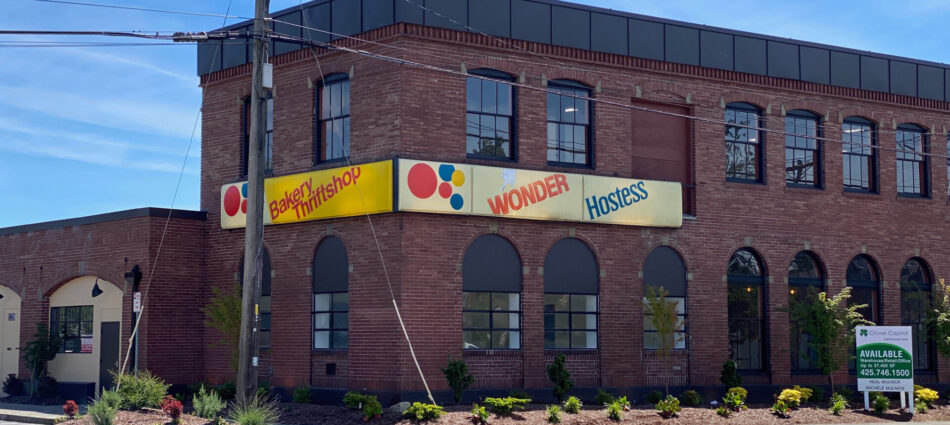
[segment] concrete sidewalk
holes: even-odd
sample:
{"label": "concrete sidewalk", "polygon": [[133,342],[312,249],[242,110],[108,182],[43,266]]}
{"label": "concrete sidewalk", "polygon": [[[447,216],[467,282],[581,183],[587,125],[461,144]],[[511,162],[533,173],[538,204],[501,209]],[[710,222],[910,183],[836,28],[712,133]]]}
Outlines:
{"label": "concrete sidewalk", "polygon": [[38,405],[7,403],[0,403],[0,420],[38,424],[45,425],[53,425],[56,419],[63,416],[62,406],[54,405]]}

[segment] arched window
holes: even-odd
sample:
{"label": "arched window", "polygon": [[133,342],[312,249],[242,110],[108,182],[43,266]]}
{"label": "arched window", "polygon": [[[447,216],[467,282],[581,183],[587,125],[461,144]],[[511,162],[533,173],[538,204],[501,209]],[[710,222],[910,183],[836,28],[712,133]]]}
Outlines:
{"label": "arched window", "polygon": [[730,347],[730,358],[735,361],[739,369],[750,370],[765,370],[765,301],[765,278],[761,261],[756,253],[747,247],[735,252],[729,260],[727,275],[728,287],[728,316]]}
{"label": "arched window", "polygon": [[348,283],[349,265],[347,253],[343,243],[338,237],[328,236],[321,241],[316,250],[313,262],[313,349],[344,349],[348,347],[348,312],[349,308],[348,291]]}
{"label": "arched window", "polygon": [[[261,288],[261,295],[259,307],[260,313],[259,343],[261,348],[265,348],[270,347],[271,315],[271,291],[272,269],[268,250],[262,247],[262,252],[263,256],[262,263]],[[239,284],[243,288],[244,276],[244,257],[242,256],[238,273]]]}
{"label": "arched window", "polygon": [[544,313],[545,349],[597,349],[597,323],[599,272],[593,252],[580,240],[573,238],[564,238],[557,242],[546,256],[544,266]]}
{"label": "arched window", "polygon": [[329,75],[316,85],[316,98],[320,100],[316,105],[315,115],[316,119],[316,162],[341,161],[346,159],[350,152],[350,82],[346,73]]}
{"label": "arched window", "polygon": [[851,288],[851,297],[848,304],[855,305],[865,304],[869,306],[861,311],[865,319],[879,324],[880,279],[875,262],[867,255],[862,254],[853,258],[849,264],[847,269],[846,278],[847,286]]}
{"label": "arched window", "polygon": [[[273,144],[274,140],[273,136],[274,130],[274,98],[269,98],[262,101],[264,110],[261,112],[266,114],[265,128],[264,153],[264,168],[261,172],[270,173],[273,169]],[[249,171],[250,128],[250,117],[251,97],[244,98],[242,110],[242,176],[247,176]]]}
{"label": "arched window", "polygon": [[760,109],[755,106],[747,103],[735,102],[727,105],[725,112],[725,121],[730,124],[725,125],[725,165],[727,181],[749,182],[758,183],[763,182],[762,161],[763,132],[753,128],[762,128]]}
{"label": "arched window", "polygon": [[816,114],[802,110],[793,110],[786,113],[785,122],[786,182],[788,186],[799,187],[821,187],[821,143],[817,138],[821,136],[818,130],[819,118]]}
{"label": "arched window", "polygon": [[477,69],[470,72],[472,74],[493,79],[492,80],[471,76],[467,77],[466,88],[466,152],[470,158],[514,160],[515,122],[515,88],[511,85],[494,79],[512,81],[512,77],[502,72],[489,69]]}
{"label": "arched window", "polygon": [[877,140],[874,124],[870,121],[860,117],[846,117],[842,123],[843,185],[845,190],[870,193],[877,192]]}
{"label": "arched window", "polygon": [[912,258],[906,262],[901,271],[900,283],[901,291],[901,325],[912,327],[914,369],[919,370],[934,370],[934,353],[933,335],[927,323],[927,314],[930,308],[932,297],[932,283],[930,271],[925,262],[919,258]]}
{"label": "arched window", "polygon": [[[686,323],[686,288],[687,274],[685,265],[677,252],[668,246],[660,246],[652,251],[645,260],[643,272],[643,278],[645,294],[648,287],[662,288],[666,293],[667,302],[675,304],[675,310],[679,319],[678,331],[674,333],[673,349],[685,349],[687,332]],[[661,341],[650,316],[644,315],[644,349],[659,349]]]}
{"label": "arched window", "polygon": [[506,239],[497,235],[492,234],[479,237],[467,249],[463,259],[463,279],[462,336],[464,349],[520,349],[520,320],[521,316],[520,299],[522,280],[521,260],[514,246]]}
{"label": "arched window", "polygon": [[926,130],[919,126],[912,124],[902,124],[897,127],[896,137],[897,179],[898,193],[902,195],[924,197],[929,196],[929,182],[928,157],[924,155],[929,152]]}
{"label": "arched window", "polygon": [[591,98],[591,90],[586,86],[577,82],[566,80],[557,80],[548,82],[548,90],[556,93],[547,93],[547,155],[548,163],[554,165],[581,166],[592,166],[592,111],[590,107],[590,101],[585,98]]}
{"label": "arched window", "polygon": [[[795,257],[788,267],[789,301],[790,305],[799,302],[815,302],[818,292],[824,291],[824,273],[817,258],[813,253],[806,251],[800,251]],[[790,324],[790,338],[791,366],[793,371],[813,371],[817,369],[817,353],[809,346],[810,336],[801,330],[799,324],[792,320]]]}

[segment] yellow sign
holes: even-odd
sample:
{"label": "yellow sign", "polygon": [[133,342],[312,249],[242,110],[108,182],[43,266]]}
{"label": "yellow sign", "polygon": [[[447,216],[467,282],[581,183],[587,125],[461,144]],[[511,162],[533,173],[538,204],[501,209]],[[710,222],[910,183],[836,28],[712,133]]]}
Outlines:
{"label": "yellow sign", "polygon": [[581,175],[550,172],[475,166],[474,170],[473,213],[479,215],[548,220],[559,220],[580,221],[582,217],[578,206],[583,196],[583,181]]}
{"label": "yellow sign", "polygon": [[682,196],[680,183],[672,182],[628,179],[585,175],[583,178],[584,184],[583,221],[587,222],[660,227],[682,227]]}
{"label": "yellow sign", "polygon": [[398,164],[400,185],[399,194],[399,204],[401,210],[458,214],[472,214],[472,165],[442,163],[425,161],[399,160]]}
{"label": "yellow sign", "polygon": [[[393,182],[392,161],[377,162],[265,179],[265,193],[264,224],[275,224],[388,212],[392,211],[392,194]],[[240,228],[245,226],[246,220],[247,184],[243,182],[222,186],[221,216],[222,228]]]}

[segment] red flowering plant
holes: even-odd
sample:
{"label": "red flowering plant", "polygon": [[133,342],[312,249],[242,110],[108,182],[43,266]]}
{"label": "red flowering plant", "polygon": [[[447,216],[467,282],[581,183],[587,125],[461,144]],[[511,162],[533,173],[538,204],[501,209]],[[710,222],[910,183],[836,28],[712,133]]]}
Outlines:
{"label": "red flowering plant", "polygon": [[180,417],[183,411],[182,403],[170,395],[166,395],[166,397],[162,400],[161,405],[162,410],[164,414],[171,418],[173,424],[178,424],[180,421]]}
{"label": "red flowering plant", "polygon": [[72,400],[67,400],[65,404],[62,406],[64,414],[70,419],[72,419],[77,415],[78,411],[78,406],[76,402]]}

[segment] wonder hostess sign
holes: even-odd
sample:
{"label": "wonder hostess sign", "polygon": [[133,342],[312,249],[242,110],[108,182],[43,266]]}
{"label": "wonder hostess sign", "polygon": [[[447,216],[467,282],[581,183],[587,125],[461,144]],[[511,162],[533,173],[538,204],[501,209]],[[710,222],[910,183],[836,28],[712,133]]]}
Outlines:
{"label": "wonder hostess sign", "polygon": [[912,330],[911,326],[857,326],[856,331],[856,365],[859,391],[900,392],[913,392]]}

